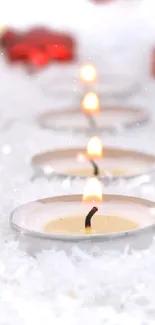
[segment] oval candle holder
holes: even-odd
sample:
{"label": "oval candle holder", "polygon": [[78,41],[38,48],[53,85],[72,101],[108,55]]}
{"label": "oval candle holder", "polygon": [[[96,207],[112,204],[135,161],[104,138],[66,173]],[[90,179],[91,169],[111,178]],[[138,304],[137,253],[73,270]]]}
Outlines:
{"label": "oval candle holder", "polygon": [[68,244],[66,247],[72,243],[88,243],[88,245],[101,242],[108,248],[119,248],[127,244],[136,245],[136,248],[143,248],[151,243],[155,228],[153,214],[150,212],[155,208],[155,203],[150,201],[138,198],[126,196],[104,194],[103,199],[103,203],[98,203],[98,212],[93,216],[92,223],[92,227],[90,232],[86,231],[85,226],[85,220],[86,216],[95,203],[82,203],[82,195],[71,195],[54,197],[40,200],[28,203],[16,209],[12,214],[10,218],[11,227],[23,238],[28,238],[29,244],[32,238],[32,244],[34,239],[39,239],[36,247],[38,248],[38,242],[41,248],[45,247],[52,248],[54,243],[60,244],[61,242],[63,249],[66,242]]}
{"label": "oval candle holder", "polygon": [[117,106],[119,107],[105,106],[100,108],[100,114],[93,116],[94,124],[90,123],[89,115],[85,114],[80,109],[71,109],[58,111],[56,112],[50,111],[43,114],[38,118],[39,123],[42,127],[59,131],[63,131],[82,132],[88,134],[93,131],[104,132],[118,132],[121,128],[128,129],[138,126],[149,121],[149,114],[147,110],[140,108],[141,109],[135,108]]}
{"label": "oval candle holder", "polygon": [[96,68],[97,80],[92,81],[80,80],[79,77],[79,73],[82,66],[82,61],[81,64],[77,66],[75,65],[66,65],[60,69],[59,66],[52,67],[52,72],[49,68],[43,75],[39,84],[40,84],[41,89],[46,96],[53,99],[53,98],[57,99],[63,96],[63,99],[67,99],[72,98],[73,102],[78,104],[85,91],[92,89],[98,93],[101,99],[105,100],[105,98],[110,99],[108,98],[122,99],[127,98],[135,94],[141,90],[142,84],[141,80],[139,80],[139,74],[137,77],[133,74],[106,73],[104,69],[104,73],[100,72],[98,74],[98,68]]}
{"label": "oval candle holder", "polygon": [[[135,151],[128,150],[117,148],[105,147],[103,150],[103,157],[97,160],[96,161],[99,171],[99,178],[103,183],[107,183],[122,179],[129,180],[138,177],[142,177],[147,174],[155,172],[155,156]],[[32,158],[32,166],[34,170],[37,177],[44,176],[48,178],[55,176],[61,179],[70,178],[71,180],[78,179],[85,179],[93,175],[93,167],[92,165],[85,155],[85,148],[75,148],[73,149],[68,149],[56,150],[49,152],[41,153],[37,155]]]}

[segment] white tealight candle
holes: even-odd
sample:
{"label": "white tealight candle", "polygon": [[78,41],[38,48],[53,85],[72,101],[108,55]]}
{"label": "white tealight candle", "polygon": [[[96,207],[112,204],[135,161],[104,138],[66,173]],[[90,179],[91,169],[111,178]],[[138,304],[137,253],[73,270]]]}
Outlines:
{"label": "white tealight candle", "polygon": [[[104,147],[105,148],[100,147],[100,139],[98,144],[92,147],[92,145],[98,141],[96,137],[88,143],[87,150],[87,154],[85,148],[62,149],[49,152],[42,153],[35,156],[32,160],[32,165],[35,170],[38,174],[38,177],[40,172],[47,176],[56,175],[60,177],[63,175],[63,177],[73,176],[76,177],[87,177],[93,175],[94,169],[88,158],[94,159],[97,164],[99,171],[99,176],[102,176],[102,180],[108,176],[111,182],[117,178],[121,178],[128,179],[135,177],[140,177],[151,172],[151,171],[155,170],[155,156],[135,151],[132,151],[118,148]],[[96,153],[93,151],[97,149]],[[102,154],[102,149],[103,151],[103,157]]]}
{"label": "white tealight candle", "polygon": [[[152,234],[154,230],[154,219],[151,212],[155,205],[155,203],[147,200],[127,196],[109,195],[104,195],[103,202],[82,202],[82,195],[68,195],[44,199],[23,205],[15,210],[10,219],[11,225],[19,234],[22,233],[21,241],[24,235],[28,235],[28,244],[32,241],[33,244],[36,237],[43,243],[43,247],[52,248],[54,243],[60,243],[62,240],[62,247],[64,248],[65,242],[69,244],[70,242],[82,243],[88,241],[92,244],[98,242],[105,244],[108,249],[113,242],[113,248],[120,247],[117,243],[116,238],[121,246],[128,244],[136,244],[136,247],[140,248],[148,245],[152,240]],[[91,220],[91,228],[88,232],[85,226],[85,221],[86,217],[93,206],[97,206],[98,210]],[[36,247],[40,244],[38,241]]]}
{"label": "white tealight candle", "polygon": [[[39,117],[39,122],[42,127],[61,131],[65,130],[74,132],[87,133],[95,127],[95,131],[98,130],[98,132],[117,132],[121,130],[136,127],[147,121],[148,123],[149,117],[147,110],[141,108],[139,109],[128,107],[117,106],[113,107],[111,106],[107,106],[101,107],[100,102],[98,97],[93,91],[84,95],[81,105],[81,111],[79,105],[78,109],[73,109],[63,110],[55,112],[51,111],[45,113]],[[93,115],[94,125],[90,124],[89,115]],[[90,98],[93,98],[92,102],[90,102]]]}

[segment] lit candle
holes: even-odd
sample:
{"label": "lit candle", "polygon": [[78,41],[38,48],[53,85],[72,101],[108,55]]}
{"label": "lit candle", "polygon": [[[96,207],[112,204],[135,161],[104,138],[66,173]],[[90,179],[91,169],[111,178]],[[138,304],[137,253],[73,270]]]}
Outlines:
{"label": "lit candle", "polygon": [[94,170],[94,175],[97,176],[99,175],[99,169],[97,165],[94,160],[95,159],[100,159],[102,157],[103,153],[102,143],[99,137],[93,136],[89,141],[87,145],[87,154],[86,152],[87,157],[92,165]]}
{"label": "lit candle", "polygon": [[51,221],[45,225],[45,232],[70,233],[76,233],[89,235],[90,234],[97,234],[110,233],[136,229],[138,226],[136,223],[126,218],[122,218],[113,214],[109,215],[105,215],[100,212],[100,210],[102,203],[102,188],[101,184],[97,178],[90,178],[87,182],[85,187],[83,196],[82,201],[82,205],[84,204],[85,208],[84,210],[88,212],[85,215],[83,214],[67,216]]}
{"label": "lit candle", "polygon": [[89,63],[87,64],[85,64],[81,67],[80,72],[80,81],[81,81],[86,84],[94,84],[96,82],[97,78],[97,73],[94,65],[93,65]]}
{"label": "lit candle", "polygon": [[90,162],[91,160],[96,162],[99,172],[99,176],[102,176],[102,180],[107,182],[107,175],[108,177],[108,182],[113,182],[120,178],[126,180],[141,177],[145,174],[150,174],[151,170],[154,170],[155,162],[155,156],[140,152],[136,151],[126,150],[121,148],[103,147],[101,139],[97,137],[94,137],[89,140],[87,145],[87,149],[83,147],[74,148],[70,148],[55,150],[41,153],[33,157],[32,161],[32,165],[34,169],[38,176],[36,177],[44,176],[48,178],[51,178],[53,174],[59,177],[63,178],[67,177],[72,181],[74,177],[78,177],[87,178],[88,176],[92,176],[94,170]]}
{"label": "lit candle", "polygon": [[[138,248],[142,248],[150,245],[154,236],[154,215],[151,210],[154,209],[155,203],[143,199],[126,196],[104,194],[104,199],[102,203],[102,188],[97,179],[92,178],[87,182],[83,196],[81,194],[77,195],[68,195],[48,198],[28,203],[16,209],[11,215],[10,222],[13,229],[19,233],[19,240],[24,238],[24,243],[28,243],[28,248],[34,250],[42,247],[44,249],[50,248],[56,245],[68,248],[69,242],[76,242],[76,243],[88,241],[87,249],[91,248],[94,241],[102,244],[102,249],[104,244],[106,248],[111,248],[116,249],[126,245]],[[39,241],[34,242],[37,237]]]}
{"label": "lit candle", "polygon": [[89,121],[89,123],[92,128],[96,128],[96,123],[93,116],[94,115],[98,114],[100,111],[100,103],[99,98],[95,92],[89,92],[84,95],[81,105],[81,108],[84,114],[87,118]]}
{"label": "lit candle", "polygon": [[[89,119],[85,116],[93,115],[96,123],[98,132],[106,134],[107,133],[116,134],[122,130],[132,130],[137,128],[137,123],[139,126],[149,121],[150,116],[147,110],[142,108],[117,105],[112,106],[106,105],[102,105],[100,98],[95,92],[89,91],[88,93],[87,91],[78,104],[76,108],[63,109],[54,111],[49,111],[44,113],[38,117],[38,121],[41,126],[45,128],[57,131],[64,130],[62,131],[68,130],[76,133],[78,132],[87,136],[90,131]],[[80,114],[82,110],[83,114]]]}

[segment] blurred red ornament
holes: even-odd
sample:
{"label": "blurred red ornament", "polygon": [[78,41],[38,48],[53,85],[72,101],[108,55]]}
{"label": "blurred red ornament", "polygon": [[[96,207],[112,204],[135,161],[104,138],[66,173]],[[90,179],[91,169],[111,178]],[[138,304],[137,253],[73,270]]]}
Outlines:
{"label": "blurred red ornament", "polygon": [[0,40],[0,45],[5,49],[7,56],[10,61],[20,61],[28,63],[40,67],[42,67],[48,64],[53,60],[58,61],[64,62],[73,60],[75,57],[75,42],[73,38],[69,35],[64,33],[57,32],[49,29],[45,27],[36,27],[24,32],[19,32],[14,30],[8,29],[2,36]]}
{"label": "blurred red ornament", "polygon": [[18,43],[20,44],[16,44],[7,49],[7,55],[10,61],[24,61],[28,59],[28,54],[31,49],[29,45],[25,43]]}
{"label": "blurred red ornament", "polygon": [[50,58],[47,53],[41,50],[37,49],[31,49],[33,50],[29,52],[28,56],[29,60],[31,63],[33,65],[37,67],[42,67],[46,65],[50,62]]}
{"label": "blurred red ornament", "polygon": [[72,53],[66,46],[59,44],[61,45],[57,45],[47,44],[46,47],[46,52],[49,54],[50,58],[55,60],[57,59],[62,60],[66,59],[67,60],[71,60],[72,58]]}
{"label": "blurred red ornament", "polygon": [[3,47],[7,47],[8,45],[9,44],[10,44],[15,41],[18,37],[18,35],[16,31],[9,29],[6,31],[5,31],[1,38],[0,42]]}

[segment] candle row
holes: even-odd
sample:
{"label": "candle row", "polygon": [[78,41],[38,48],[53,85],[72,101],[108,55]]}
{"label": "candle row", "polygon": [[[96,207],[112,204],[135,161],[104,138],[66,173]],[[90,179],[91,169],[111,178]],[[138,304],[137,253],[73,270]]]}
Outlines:
{"label": "candle row", "polygon": [[[99,168],[95,160],[100,159],[103,153],[103,149],[101,139],[94,135],[89,141],[87,147],[86,157],[92,165],[93,169],[93,173],[96,178],[89,178],[84,191],[83,200],[93,202],[96,204],[90,211],[86,217],[85,222],[85,226],[86,232],[89,228],[89,234],[91,231],[91,219],[98,210],[97,203],[102,201],[102,187],[97,177],[100,173]],[[87,115],[90,118],[90,122],[94,125],[95,123],[93,119],[93,114],[100,114],[100,103],[99,98],[95,92],[91,91],[86,92],[84,95],[81,106],[83,113]],[[89,88],[97,82],[97,72],[95,68],[92,64],[87,64],[81,67],[80,74],[80,80]]]}
{"label": "candle row", "polygon": [[[103,148],[101,139],[95,135],[95,130],[99,127],[95,123],[94,117],[97,113],[100,119],[100,108],[101,108],[99,96],[93,90],[93,86],[97,81],[97,72],[95,68],[92,64],[86,64],[80,70],[80,81],[85,84],[85,92],[82,99],[81,106],[81,112],[78,107],[79,114],[83,115],[87,118],[94,133],[94,135],[89,140],[86,148],[70,149],[44,153],[35,157],[32,161],[35,166],[44,165],[44,171],[46,168],[46,173],[53,172],[55,163],[57,172],[60,164],[62,169],[59,174],[72,175],[72,169],[77,162],[78,168],[80,162],[86,161],[92,170],[92,175],[86,182],[82,195],[68,195],[59,197],[49,198],[32,203],[30,203],[25,207],[21,207],[12,215],[11,224],[13,228],[19,231],[25,232],[32,236],[39,236],[43,238],[47,238],[66,241],[96,240],[104,240],[124,236],[124,238],[136,231],[143,234],[143,228],[151,230],[154,224],[150,212],[150,208],[154,207],[154,203],[138,199],[115,195],[103,195],[101,177],[104,173],[105,169],[105,159],[106,157],[109,171],[110,159],[114,161],[114,167],[116,160],[118,164],[118,156],[122,164],[122,156],[125,160],[125,169],[127,163],[135,166],[136,161],[139,173],[139,161],[142,162],[142,167],[151,166],[155,163],[155,157],[150,156],[138,153],[109,148]],[[74,170],[75,175],[81,175],[81,170]],[[84,170],[84,176],[87,176],[88,170]],[[141,118],[146,119],[145,113]],[[110,170],[110,176],[114,173]],[[52,111],[52,119],[54,114]],[[122,170],[120,175],[122,178]],[[31,217],[34,213],[34,218]],[[109,155],[107,158],[107,151]],[[65,168],[68,168],[67,172]]]}
{"label": "candle row", "polygon": [[[106,175],[113,176],[113,170],[108,171],[103,170],[102,165],[105,161],[105,158],[101,159],[103,156],[103,148],[101,139],[95,135],[89,139],[86,150],[81,153],[79,148],[77,155],[74,152],[73,156],[74,160],[78,162],[77,170],[71,170],[75,164],[73,160],[73,162],[64,174],[68,175],[72,175],[72,173],[77,176],[83,174],[85,176],[89,174],[86,168],[83,172],[79,166],[80,162],[87,162],[87,166],[90,165],[92,169],[92,177],[88,178],[82,198],[82,204],[85,203],[88,210],[84,215],[77,215],[77,224],[81,223],[81,218],[83,221],[83,227],[77,230],[75,225],[76,221],[76,216],[73,215],[68,218],[59,218],[49,223],[46,228],[47,232],[50,230],[56,232],[63,231],[65,232],[71,230],[76,229],[76,232],[88,234],[99,233],[104,233],[105,227],[105,216],[106,218],[106,226],[111,217],[111,212],[107,217],[101,213],[102,207],[102,186],[99,179],[102,175]],[[81,113],[88,119],[91,129],[94,133],[98,128],[93,117],[98,114],[100,119],[101,106],[99,96],[93,91],[93,87],[98,81],[97,72],[95,68],[92,64],[85,64],[80,70],[79,76],[81,83],[85,85],[84,92],[81,104]],[[51,172],[51,167],[53,166],[48,165],[48,160],[51,161],[51,152],[41,156],[42,161],[47,162],[46,171]],[[128,219],[120,219],[115,217],[115,223],[117,220],[122,231],[122,223],[128,227],[126,230],[130,228]],[[101,219],[92,230],[93,219],[92,218],[95,214],[95,221]],[[118,169],[116,175],[123,175],[124,171]],[[71,153],[68,153],[68,159],[72,160]],[[65,156],[65,152],[61,152],[62,156]],[[65,167],[65,159],[64,161],[64,169]],[[56,151],[54,156],[57,156]],[[110,229],[113,233],[113,228]],[[128,160],[129,158],[129,152],[128,154]],[[120,155],[120,161],[121,159],[121,153]],[[70,227],[72,223],[73,227]],[[60,158],[58,152],[58,157]],[[132,226],[134,225],[130,222]]]}

